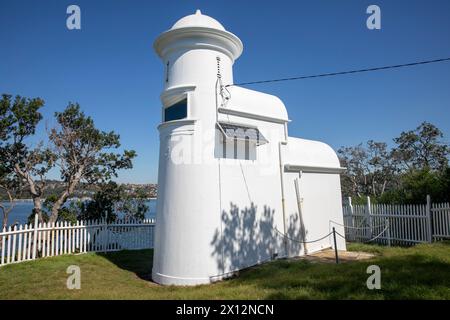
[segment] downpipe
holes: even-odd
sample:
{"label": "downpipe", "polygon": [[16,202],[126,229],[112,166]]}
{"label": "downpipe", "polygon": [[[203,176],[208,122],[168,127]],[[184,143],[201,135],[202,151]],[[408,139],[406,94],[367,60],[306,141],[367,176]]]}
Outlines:
{"label": "downpipe", "polygon": [[287,141],[280,141],[278,146],[279,156],[280,179],[281,193],[282,210],[283,220],[283,225],[284,235],[283,239],[285,250],[285,254],[287,257],[289,256],[287,240],[286,236],[287,232],[286,225],[286,215],[285,200],[284,179],[284,172],[282,156],[282,145],[287,145]]}

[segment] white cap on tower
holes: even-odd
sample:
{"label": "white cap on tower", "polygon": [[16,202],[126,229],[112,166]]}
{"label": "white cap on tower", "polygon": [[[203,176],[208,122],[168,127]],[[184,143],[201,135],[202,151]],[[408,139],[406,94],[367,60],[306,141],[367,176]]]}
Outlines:
{"label": "white cap on tower", "polygon": [[225,31],[225,28],[216,20],[206,15],[203,15],[199,9],[197,9],[195,14],[189,15],[184,17],[179,20],[172,26],[171,30],[182,28],[195,27],[202,27],[216,29]]}
{"label": "white cap on tower", "polygon": [[198,48],[209,49],[223,52],[230,57],[232,61],[236,60],[241,54],[243,49],[243,45],[240,39],[235,35],[227,30],[215,19],[201,13],[198,9],[196,13],[184,17],[179,20],[167,31],[163,33],[155,40],[154,45],[155,50],[161,58],[170,52],[176,51],[181,49],[186,50]]}

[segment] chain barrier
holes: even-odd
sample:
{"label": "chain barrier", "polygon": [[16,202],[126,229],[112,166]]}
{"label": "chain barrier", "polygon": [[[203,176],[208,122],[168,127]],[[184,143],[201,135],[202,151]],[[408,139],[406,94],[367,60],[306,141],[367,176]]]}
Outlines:
{"label": "chain barrier", "polygon": [[[368,243],[377,239],[388,230],[389,226],[390,225],[386,225],[382,232],[380,233],[376,236],[368,240],[362,241],[359,242],[361,243]],[[336,234],[345,239],[346,239],[346,237],[342,235],[338,232],[336,230]]]}
{"label": "chain barrier", "polygon": [[313,243],[324,239],[333,234],[333,232],[331,232],[324,236],[318,239],[309,241],[301,241],[294,239],[291,238],[281,232],[276,228],[275,227],[275,231],[285,238],[291,241],[304,244],[311,243]]}
{"label": "chain barrier", "polygon": [[[335,257],[337,265],[339,263],[339,259],[336,240],[336,234],[345,240],[346,240],[346,237],[337,231],[333,226],[333,231],[332,231],[320,238],[313,240],[307,241],[303,241],[296,239],[291,238],[277,229],[278,228],[273,228],[279,235],[288,240],[294,242],[304,244],[312,243],[320,241],[332,235],[333,235],[334,245]],[[368,240],[360,242],[363,243],[368,243],[373,241],[377,239],[383,235],[389,228],[389,224],[387,223],[383,225],[374,226],[371,228],[376,228],[384,226],[384,229],[376,236]],[[362,229],[366,229],[369,227],[347,227],[344,225],[331,220],[329,221],[332,223],[334,223],[345,228]]]}
{"label": "chain barrier", "polygon": [[358,227],[346,226],[343,224],[338,223],[334,221],[330,220],[330,222],[343,227],[345,228],[356,229],[373,229],[386,226],[386,223],[382,225],[378,225],[370,227],[371,226],[365,227]]}

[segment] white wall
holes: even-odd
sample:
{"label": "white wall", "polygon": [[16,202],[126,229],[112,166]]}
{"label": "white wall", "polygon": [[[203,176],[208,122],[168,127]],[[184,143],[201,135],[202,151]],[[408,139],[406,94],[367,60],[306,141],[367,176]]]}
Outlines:
{"label": "white wall", "polygon": [[[341,197],[340,178],[339,174],[317,173],[302,173],[301,176],[297,173],[286,173],[285,185],[287,220],[292,221],[291,225],[294,227],[289,234],[290,237],[300,237],[300,220],[294,181],[297,178],[299,182],[299,192],[302,203],[301,210],[305,233],[305,241],[312,241],[320,238],[332,231],[331,226],[335,226],[337,231],[344,235],[343,227],[339,227],[334,224],[330,225],[330,220],[343,224]],[[317,242],[306,244],[308,254],[317,251],[327,248],[333,247],[333,237],[331,236]],[[303,244],[299,247],[290,242],[290,255],[300,255],[305,253]],[[341,237],[337,237],[338,250],[346,250],[345,241]]]}

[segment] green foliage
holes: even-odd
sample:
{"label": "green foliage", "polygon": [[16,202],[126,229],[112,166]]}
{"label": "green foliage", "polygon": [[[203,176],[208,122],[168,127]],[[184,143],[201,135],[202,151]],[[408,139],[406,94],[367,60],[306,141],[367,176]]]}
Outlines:
{"label": "green foliage", "polygon": [[441,193],[441,199],[446,200],[444,201],[450,202],[450,168],[446,168],[440,175]]}
{"label": "green foliage", "polygon": [[[26,144],[26,138],[35,134],[36,126],[42,118],[40,108],[44,105],[44,101],[38,98],[34,99],[29,99],[18,96],[14,99],[9,95],[3,94],[0,103],[0,188],[3,195],[20,194],[16,189],[26,189],[35,201],[35,207],[33,213],[39,214],[41,222],[47,221],[54,222],[58,220],[59,214],[65,220],[74,221],[84,207],[65,204],[68,198],[73,195],[79,184],[89,185],[104,184],[117,176],[117,170],[132,168],[132,160],[136,155],[135,151],[125,150],[121,153],[113,151],[120,147],[120,136],[113,132],[105,132],[96,128],[92,118],[87,116],[81,111],[78,104],[70,103],[64,111],[55,113],[58,126],[50,130],[49,138],[50,148],[44,148],[41,142],[37,148],[31,149]],[[43,214],[40,203],[46,187],[45,175],[53,166],[58,166],[64,186],[57,195],[48,196],[44,204]],[[103,200],[100,194],[98,200],[88,208],[98,206],[103,212],[114,211],[108,206],[107,201],[118,202],[109,195]],[[134,204],[130,201],[123,204],[125,212],[141,214],[143,207],[139,203]]]}
{"label": "green foliage", "polygon": [[145,213],[150,209],[146,204],[146,199],[147,195],[143,189],[138,189],[133,195],[127,194],[121,198],[123,200],[119,202],[118,210],[124,214],[126,219],[128,218],[145,219]]}
{"label": "green foliage", "polygon": [[[57,221],[65,221],[73,223],[76,223],[79,214],[81,209],[81,201],[73,201],[68,203],[63,207],[59,210],[58,219]],[[55,202],[59,199],[57,194],[50,194],[46,199],[43,204],[43,208],[44,214],[47,218],[51,216],[51,212]]]}
{"label": "green foliage", "polygon": [[[72,223],[76,223],[78,216],[80,212],[80,202],[71,202],[59,210],[58,221],[66,221]],[[51,214],[51,211],[55,202],[57,201],[58,197],[56,194],[50,194],[43,203],[42,208],[42,222],[49,222],[49,218]],[[32,212],[28,218],[28,223],[34,223],[34,219],[35,214]]]}
{"label": "green foliage", "polygon": [[[27,223],[29,224],[34,225],[35,219],[35,213],[32,211],[28,217],[27,219]],[[49,217],[47,213],[45,212],[41,212],[41,220],[38,222],[45,223],[49,221]]]}
{"label": "green foliage", "polygon": [[85,181],[90,184],[107,182],[113,177],[117,177],[117,170],[132,168],[132,160],[136,155],[135,151],[125,150],[122,154],[114,153],[109,150],[120,148],[120,136],[112,131],[106,132],[97,129],[91,117],[86,116],[81,110],[78,104],[69,103],[66,109],[62,112],[54,113],[60,128],[52,128],[50,135],[50,140],[54,146],[55,152],[58,156],[58,163],[60,163],[61,173],[61,178],[63,181],[70,182],[76,179]]}
{"label": "green foliage", "polygon": [[18,144],[22,143],[25,138],[35,133],[36,126],[42,118],[39,109],[44,105],[44,101],[39,98],[30,99],[17,96],[12,101],[12,96],[7,94],[2,94],[2,98],[0,100],[0,142],[3,146],[3,143]]}
{"label": "green foliage", "polygon": [[450,201],[450,171],[447,167],[443,172],[431,171],[430,169],[414,170],[406,172],[400,176],[401,188],[388,191],[379,198],[379,201],[383,203],[404,204],[420,204],[426,202],[426,195],[430,195],[432,200],[435,202],[446,202]]}
{"label": "green foliage", "polygon": [[396,169],[389,154],[386,143],[369,140],[366,145],[360,144],[353,147],[343,147],[338,150],[338,153],[342,166],[348,168],[342,178],[342,186],[344,194],[359,197],[370,195],[375,197],[384,193],[386,189],[392,184],[393,179]]}
{"label": "green foliage", "polygon": [[353,203],[365,203],[366,196],[371,196],[372,202],[395,203],[424,203],[427,193],[431,196],[434,201],[450,201],[450,175],[448,167],[449,146],[442,141],[443,135],[441,131],[431,123],[423,122],[416,129],[404,132],[394,139],[396,146],[389,151],[385,143],[369,141],[365,147],[361,144],[354,147],[343,147],[337,151],[343,167],[347,167],[347,171],[341,177],[343,194],[352,197]]}
{"label": "green foliage", "polygon": [[[36,127],[43,117],[39,111],[45,102],[40,98],[30,99],[17,96],[12,101],[12,96],[3,94],[0,103],[0,146],[1,172],[14,172],[16,164],[20,168],[27,169],[27,166],[31,168],[35,165],[41,165],[45,163],[46,157],[48,157],[48,151],[37,149],[33,150],[29,149],[25,142],[25,139],[35,134]],[[33,174],[40,174],[36,170]]]}
{"label": "green foliage", "polygon": [[[139,189],[130,194],[123,186],[111,181],[100,186],[100,190],[96,192],[91,200],[82,201],[78,200],[67,202],[59,211],[58,217],[57,221],[66,221],[74,224],[78,220],[99,220],[107,217],[107,222],[113,222],[119,218],[132,219],[145,219],[145,214],[149,209],[146,203],[146,194],[143,190]],[[51,194],[45,200],[42,207],[42,212],[43,222],[49,222],[49,218],[55,202],[59,199],[57,194]],[[34,223],[34,212],[28,218],[28,223]]]}
{"label": "green foliage", "polygon": [[427,169],[440,171],[448,167],[448,157],[450,150],[448,145],[441,141],[443,134],[439,128],[428,122],[423,122],[414,130],[402,132],[399,137],[394,139],[394,142],[398,145],[392,151],[392,157],[401,165],[411,170],[416,170]]}
{"label": "green foliage", "polygon": [[107,217],[107,221],[110,222],[117,220],[116,204],[122,199],[121,188],[114,182],[109,182],[101,186],[100,191],[96,192],[92,200],[82,204],[80,219],[88,220],[97,219],[102,219]]}
{"label": "green foliage", "polygon": [[101,219],[107,217],[107,221],[110,222],[114,221],[119,217],[127,219],[134,218],[139,219],[143,219],[149,208],[146,204],[146,194],[141,190],[131,193],[126,192],[123,186],[119,185],[114,182],[109,182],[102,185],[91,201],[86,202],[81,205],[80,219]]}
{"label": "green foliage", "polygon": [[[128,169],[132,168],[132,160],[137,154],[133,151],[126,150],[122,153],[116,153],[111,151],[120,147],[120,137],[112,131],[106,132],[97,129],[91,117],[86,116],[80,109],[79,104],[70,103],[63,112],[56,112],[55,115],[58,123],[58,127],[52,129],[49,138],[54,150],[52,150],[56,157],[56,164],[60,169],[60,175],[66,186],[64,190],[54,204],[52,210],[50,220],[55,222],[59,213],[67,199],[73,194],[77,186],[83,182],[88,185],[99,184],[104,184],[117,176],[117,171],[123,169]],[[103,209],[102,213],[106,213],[113,210],[106,208],[102,199],[98,199],[98,205]]]}
{"label": "green foliage", "polygon": [[[352,204],[355,205],[363,205],[367,204],[367,197],[365,196],[356,196],[352,197]],[[373,202],[373,198],[371,198],[371,202]]]}
{"label": "green foliage", "polygon": [[[44,187],[42,183],[35,183],[35,177],[42,177],[52,166],[51,153],[40,144],[34,149],[29,148],[26,143],[26,139],[35,134],[36,126],[43,117],[39,111],[45,102],[40,98],[30,99],[17,96],[13,99],[11,95],[3,94],[0,100],[0,188],[10,199],[20,194],[26,186],[29,190],[33,198],[40,198]],[[7,222],[8,211],[3,209],[3,223]],[[40,207],[36,207],[33,212],[40,214]]]}
{"label": "green foliage", "polygon": [[80,210],[80,203],[76,203],[70,202],[70,203],[59,210],[58,219],[58,221],[66,221],[71,223],[74,224],[77,222]]}

